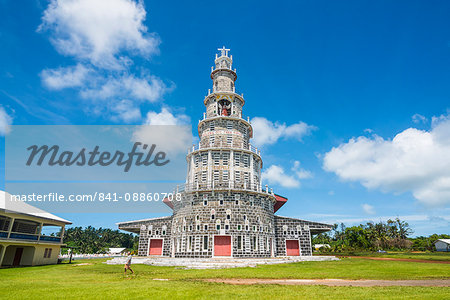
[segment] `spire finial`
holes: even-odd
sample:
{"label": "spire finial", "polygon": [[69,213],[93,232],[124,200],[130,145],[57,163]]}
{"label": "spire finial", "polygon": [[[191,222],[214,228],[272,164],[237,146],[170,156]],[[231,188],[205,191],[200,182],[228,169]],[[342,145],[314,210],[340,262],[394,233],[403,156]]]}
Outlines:
{"label": "spire finial", "polygon": [[226,49],[224,45],[223,48],[218,48],[217,50],[221,51],[221,56],[228,56],[228,51],[230,51],[230,49]]}

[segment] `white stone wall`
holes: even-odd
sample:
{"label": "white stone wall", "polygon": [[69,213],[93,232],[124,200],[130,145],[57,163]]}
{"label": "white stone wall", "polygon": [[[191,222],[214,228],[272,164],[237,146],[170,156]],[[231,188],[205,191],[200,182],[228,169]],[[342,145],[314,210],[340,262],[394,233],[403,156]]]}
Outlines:
{"label": "white stone wall", "polygon": [[[188,195],[182,202],[176,204],[172,223],[172,236],[176,241],[175,257],[213,257],[213,239],[215,235],[230,235],[232,239],[232,257],[270,257],[272,252],[271,244],[274,240],[273,201],[272,197],[257,193],[231,192],[220,192],[196,193]],[[207,236],[208,244],[206,248],[203,242]],[[188,245],[191,238],[192,244]],[[240,244],[237,239],[241,239]],[[216,228],[219,224],[220,229]]]}

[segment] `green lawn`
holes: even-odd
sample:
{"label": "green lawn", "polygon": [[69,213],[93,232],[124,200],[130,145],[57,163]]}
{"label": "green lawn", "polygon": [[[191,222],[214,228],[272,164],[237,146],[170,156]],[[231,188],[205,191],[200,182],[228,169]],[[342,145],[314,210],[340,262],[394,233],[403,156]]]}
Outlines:
{"label": "green lawn", "polygon": [[[68,264],[0,270],[0,298],[17,299],[31,298],[36,299],[62,298],[66,299],[137,298],[146,299],[153,297],[187,298],[191,297],[204,298],[276,298],[340,299],[344,298],[365,299],[402,299],[406,297],[414,299],[450,299],[450,291],[448,287],[342,287],[265,285],[239,286],[197,281],[202,278],[329,278],[356,279],[415,279],[450,278],[450,268],[449,264],[435,264],[368,260],[350,258],[339,261],[325,262],[308,262],[278,265],[259,266],[255,268],[246,268],[211,270],[187,270],[171,267],[158,267],[142,265],[133,265],[136,275],[123,276],[121,265],[103,265],[100,260],[80,260],[79,263],[92,263],[92,265],[77,266]],[[154,278],[171,279],[168,281],[155,281]]]}
{"label": "green lawn", "polygon": [[409,252],[393,251],[389,251],[386,253],[370,252],[354,252],[332,253],[315,253],[314,255],[326,255],[349,256],[359,256],[378,257],[393,258],[416,259],[424,260],[443,261],[450,261],[450,252]]}
{"label": "green lawn", "polygon": [[450,261],[450,253],[440,252],[425,252],[421,253],[407,252],[390,252],[386,253],[360,253],[357,255],[364,256],[386,257],[389,258],[398,258],[419,259],[429,260],[442,261]]}

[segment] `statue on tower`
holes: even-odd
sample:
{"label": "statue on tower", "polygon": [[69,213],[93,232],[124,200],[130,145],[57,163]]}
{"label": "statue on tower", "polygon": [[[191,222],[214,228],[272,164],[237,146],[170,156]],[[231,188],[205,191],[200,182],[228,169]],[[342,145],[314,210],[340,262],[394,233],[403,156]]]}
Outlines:
{"label": "statue on tower", "polygon": [[222,114],[224,116],[228,116],[228,113],[226,107],[223,107]]}
{"label": "statue on tower", "polygon": [[224,116],[228,116],[230,115],[229,110],[231,110],[231,103],[229,101],[225,100],[221,100],[220,102],[219,100],[219,109],[220,115]]}

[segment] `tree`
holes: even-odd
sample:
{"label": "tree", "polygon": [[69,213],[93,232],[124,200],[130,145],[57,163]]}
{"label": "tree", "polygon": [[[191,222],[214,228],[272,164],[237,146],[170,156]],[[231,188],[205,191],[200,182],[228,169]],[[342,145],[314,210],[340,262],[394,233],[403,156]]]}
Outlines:
{"label": "tree", "polygon": [[77,227],[68,228],[65,233],[64,242],[71,247],[77,247],[73,252],[80,253],[104,253],[111,247],[123,247],[132,250],[136,250],[138,245],[138,239],[137,235],[131,233],[129,234],[107,228],[99,228],[97,229],[91,226],[85,227],[87,228]]}
{"label": "tree", "polygon": [[406,221],[402,221],[397,217],[395,220],[397,224],[398,228],[399,237],[402,239],[405,239],[413,233],[413,231],[409,226],[409,225]]}
{"label": "tree", "polygon": [[345,242],[346,246],[353,248],[362,249],[366,249],[370,248],[370,242],[367,238],[366,232],[365,231],[362,225],[359,226],[347,227],[345,231]]}
{"label": "tree", "polygon": [[344,223],[338,224],[334,224],[331,231],[327,233],[321,233],[313,238],[313,243],[324,244],[330,244],[331,250],[337,251],[358,249],[363,250],[390,249],[409,249],[412,247],[420,247],[432,250],[437,237],[418,239],[415,240],[407,238],[413,233],[408,223],[397,218],[393,220],[390,219],[385,222],[381,221],[377,223],[369,222],[358,226],[346,227]]}

